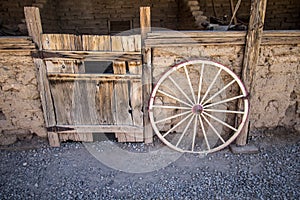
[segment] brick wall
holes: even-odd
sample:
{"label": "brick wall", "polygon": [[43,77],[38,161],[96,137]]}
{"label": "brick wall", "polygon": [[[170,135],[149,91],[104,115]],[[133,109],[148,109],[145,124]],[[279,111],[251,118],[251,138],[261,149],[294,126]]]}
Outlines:
{"label": "brick wall", "polygon": [[77,1],[76,3],[72,0],[57,1],[57,15],[59,19],[59,27],[62,32],[67,33],[90,34],[109,34],[108,25],[108,20],[131,20],[133,28],[139,28],[139,10],[140,6],[151,6],[152,22],[152,26],[157,27],[163,27],[173,29],[177,29],[177,5],[176,0],[150,0],[144,1],[126,0],[113,0],[109,1],[101,0],[95,0]]}
{"label": "brick wall", "polygon": [[[152,15],[152,26],[173,29],[197,29],[193,24],[193,18],[184,4],[183,0],[147,0],[143,1],[127,0],[88,0],[84,1],[76,0],[66,0],[62,1],[54,0],[0,0],[0,18],[4,25],[9,25],[12,29],[16,29],[18,24],[24,19],[23,6],[39,6],[43,24],[44,32],[49,33],[55,33],[100,34],[108,34],[108,20],[131,20],[134,29],[139,27],[139,6],[150,6]],[[300,4],[298,0],[268,0],[265,29],[273,29],[277,30],[282,29],[300,29]],[[229,21],[231,16],[230,0],[213,0],[214,4],[209,0],[199,0],[200,6],[200,10],[205,12],[203,14],[209,17],[214,16],[220,18],[227,14]],[[238,18],[243,22],[247,23],[249,18],[250,6],[250,1],[242,1],[241,5],[237,14]],[[238,1],[234,0],[234,4]]]}

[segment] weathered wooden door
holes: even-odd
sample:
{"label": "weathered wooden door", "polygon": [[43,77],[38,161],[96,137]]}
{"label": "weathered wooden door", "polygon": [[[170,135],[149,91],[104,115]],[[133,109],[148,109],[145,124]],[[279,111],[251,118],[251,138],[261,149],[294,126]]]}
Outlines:
{"label": "weathered wooden door", "polygon": [[[49,135],[58,135],[60,141],[69,140],[92,141],[92,133],[114,132],[119,142],[143,142],[143,137],[142,82],[141,78],[142,70],[141,62],[139,52],[141,48],[136,48],[135,37],[129,36],[127,40],[125,36],[110,36],[109,40],[100,37],[101,36],[83,36],[79,39],[74,36],[72,37],[64,35],[43,35],[43,46],[44,54],[43,59],[35,59],[36,65],[39,71],[39,78],[41,94],[46,122],[49,131]],[[72,48],[66,52],[66,42],[76,45],[70,45]],[[82,47],[82,51],[71,51],[78,47]],[[126,54],[131,51],[136,52],[134,56]],[[78,40],[84,45],[78,45]]]}

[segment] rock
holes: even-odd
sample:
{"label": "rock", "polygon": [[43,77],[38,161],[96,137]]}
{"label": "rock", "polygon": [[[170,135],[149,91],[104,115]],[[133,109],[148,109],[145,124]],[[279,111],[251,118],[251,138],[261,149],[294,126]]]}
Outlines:
{"label": "rock", "polygon": [[8,134],[0,133],[0,145],[9,145],[15,143],[17,140],[17,136],[14,134]]}

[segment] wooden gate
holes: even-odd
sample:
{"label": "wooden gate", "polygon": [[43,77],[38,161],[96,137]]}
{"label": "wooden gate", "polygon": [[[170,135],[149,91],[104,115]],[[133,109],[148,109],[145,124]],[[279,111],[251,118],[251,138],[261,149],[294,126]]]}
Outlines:
{"label": "wooden gate", "polygon": [[60,141],[72,140],[79,141],[92,141],[93,137],[92,133],[114,132],[119,142],[143,142],[143,122],[142,83],[141,76],[142,72],[141,57],[141,40],[140,35],[120,36],[111,36],[87,35],[79,36],[67,34],[42,34],[42,51],[34,58],[35,64],[38,70],[38,78],[47,128],[51,146],[58,146]]}

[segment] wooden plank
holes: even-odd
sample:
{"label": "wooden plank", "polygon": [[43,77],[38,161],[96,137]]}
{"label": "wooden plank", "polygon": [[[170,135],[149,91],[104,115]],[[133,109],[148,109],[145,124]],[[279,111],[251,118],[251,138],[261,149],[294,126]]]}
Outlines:
{"label": "wooden plank", "polygon": [[60,140],[57,132],[48,132],[48,139],[50,146],[55,147],[59,147],[60,145]]}
{"label": "wooden plank", "polygon": [[115,114],[117,113],[113,113],[113,107],[112,100],[114,92],[113,89],[113,81],[100,81],[97,83],[96,102],[96,109],[98,113],[99,117],[99,124],[107,124],[109,125],[114,124]]}
{"label": "wooden plank", "polygon": [[139,133],[143,132],[143,128],[130,125],[106,125],[101,124],[97,125],[60,125],[56,126],[59,127],[67,129],[72,129],[74,130],[59,131],[60,133],[64,132],[63,133],[73,132],[75,131],[79,133],[91,133],[96,132],[101,133],[111,133],[118,132],[129,133],[127,132]]}
{"label": "wooden plank", "polygon": [[69,140],[74,141],[89,142],[93,142],[93,133],[82,133],[72,132],[66,133],[62,132],[58,132],[58,135],[61,142],[67,141]]}
{"label": "wooden plank", "polygon": [[62,73],[48,73],[48,79],[52,81],[58,80],[65,81],[69,81],[88,80],[109,81],[126,80],[141,79],[141,75],[137,75],[121,74],[115,74],[117,75],[111,74],[80,74]]}
{"label": "wooden plank", "polygon": [[96,109],[97,81],[83,80],[79,80],[74,82],[74,90],[73,94],[72,103],[71,117],[74,125],[79,124],[77,125],[89,124],[94,125],[99,124],[98,113]]}
{"label": "wooden plank", "polygon": [[[117,125],[131,125],[133,124],[132,117],[130,113],[131,109],[130,107],[129,96],[129,92],[128,81],[117,81],[114,83],[114,87],[113,104],[114,104],[113,111],[115,119],[113,120],[115,121]],[[124,62],[114,62],[113,64],[113,68],[114,74],[126,74],[126,63]],[[120,132],[116,132],[115,134],[118,139],[120,138],[119,142],[121,142],[121,138],[125,139],[121,135],[123,134],[123,130],[120,134]],[[124,142],[123,139],[122,142]]]}
{"label": "wooden plank", "polygon": [[[152,32],[147,34],[147,38],[145,42],[146,46],[151,47],[165,47],[188,46],[219,45],[244,45],[246,40],[246,31],[184,31],[177,32],[163,31],[158,31],[156,32]],[[300,40],[300,30],[292,30],[290,31],[264,31],[262,34],[261,45],[299,44]]]}
{"label": "wooden plank", "polygon": [[153,131],[151,126],[149,117],[148,112],[148,104],[152,89],[152,67],[151,52],[151,48],[146,48],[145,45],[145,40],[147,36],[148,33],[151,32],[151,22],[150,7],[141,7],[140,10],[140,19],[141,35],[142,57],[142,62],[143,66],[142,70],[142,76],[143,86],[142,90],[143,94],[143,117],[144,135],[144,139],[145,143],[152,143],[153,141]]}
{"label": "wooden plank", "polygon": [[115,51],[119,52],[117,51],[121,52],[124,51],[123,46],[122,40],[122,36],[111,36],[111,51]]}
{"label": "wooden plank", "polygon": [[[130,83],[130,101],[131,109],[132,113],[133,125],[138,126],[143,126],[143,114],[142,109],[143,104],[142,97],[142,81],[140,80],[131,80]],[[136,73],[141,73],[141,64],[139,64],[135,62],[128,62],[129,72],[133,74]]]}
{"label": "wooden plank", "polygon": [[49,81],[47,79],[46,71],[46,67],[42,59],[38,59],[34,58],[33,60],[36,68],[37,70],[37,77],[38,87],[40,94],[41,101],[42,105],[43,111],[46,127],[48,127],[56,125],[56,120],[54,110],[54,106],[52,100],[52,96],[51,94]]}
{"label": "wooden plank", "polygon": [[141,56],[140,52],[102,52],[82,51],[43,51],[42,55],[45,60],[61,58],[68,59],[76,59],[88,61],[129,61],[127,60],[135,61],[139,61],[141,60]]}
{"label": "wooden plank", "polygon": [[110,36],[106,35],[83,35],[82,38],[83,50],[86,51],[111,51],[111,40]]}
{"label": "wooden plank", "polygon": [[[116,116],[115,120],[116,124],[121,125],[130,125],[132,124],[132,120],[131,116],[129,112],[130,111],[129,102],[129,94],[128,81],[126,80],[119,80],[114,82],[114,91],[113,100],[115,108],[114,109],[115,114],[116,112],[115,118]],[[114,62],[113,65],[114,74],[126,74],[126,66],[125,62]]]}
{"label": "wooden plank", "polygon": [[[247,36],[247,40],[245,50],[243,62],[242,73],[242,79],[247,89],[250,93],[249,99],[251,103],[251,93],[253,78],[255,72],[258,61],[259,56],[261,39],[263,34],[263,28],[266,10],[267,0],[253,0],[251,6],[251,12],[248,30]],[[247,137],[249,129],[249,117],[246,122],[245,127],[236,140],[236,145],[245,145],[247,142]],[[241,108],[241,102],[239,102],[239,108]],[[251,107],[250,109],[249,116],[251,113]]]}
{"label": "wooden plank", "polygon": [[66,50],[70,51],[75,50],[82,50],[83,46],[82,48],[81,36],[77,36],[72,34],[42,34],[42,41],[43,49],[46,50]]}
{"label": "wooden plank", "polygon": [[65,82],[57,81],[50,81],[50,88],[52,95],[53,102],[56,119],[58,125],[69,125],[74,124],[74,120],[71,115],[73,107],[73,103],[72,103],[74,95],[74,81],[63,81]]}
{"label": "wooden plank", "polygon": [[35,7],[24,7],[24,11],[26,23],[28,31],[29,36],[31,36],[34,42],[37,46],[40,51],[42,48],[42,38],[41,36],[43,32],[42,27],[40,15],[39,8]]}
{"label": "wooden plank", "polygon": [[[131,80],[130,83],[130,99],[131,113],[133,121],[133,125],[143,127],[143,115],[142,108],[143,110],[142,90],[142,81],[140,80]],[[128,62],[129,73],[132,74],[141,74],[142,72],[142,66],[140,62]],[[144,139],[143,133],[139,134],[137,133],[133,135],[131,134],[130,133],[131,138],[132,136],[136,142],[140,142],[145,140]]]}

